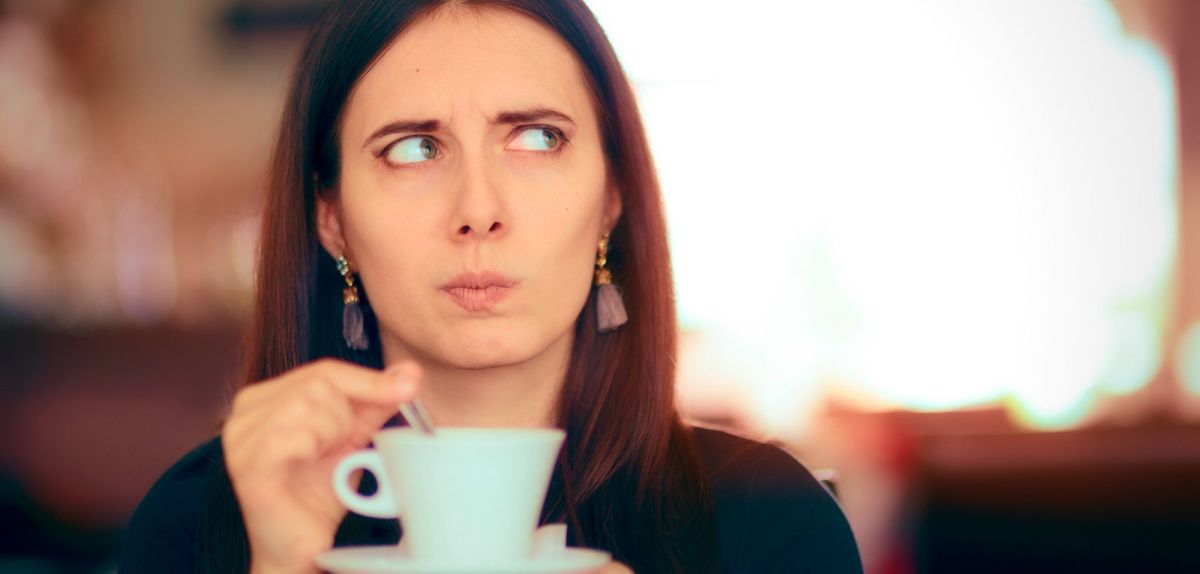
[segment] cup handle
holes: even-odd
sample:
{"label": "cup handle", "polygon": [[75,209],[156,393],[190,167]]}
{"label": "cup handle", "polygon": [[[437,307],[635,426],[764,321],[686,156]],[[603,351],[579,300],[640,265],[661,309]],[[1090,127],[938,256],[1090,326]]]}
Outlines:
{"label": "cup handle", "polygon": [[[333,475],[333,487],[338,498],[348,509],[361,515],[379,518],[394,518],[398,517],[394,497],[388,482],[381,457],[374,450],[361,450],[346,456],[337,466]],[[376,492],[369,496],[363,496],[348,485],[351,474],[360,469],[372,471],[378,485]]]}

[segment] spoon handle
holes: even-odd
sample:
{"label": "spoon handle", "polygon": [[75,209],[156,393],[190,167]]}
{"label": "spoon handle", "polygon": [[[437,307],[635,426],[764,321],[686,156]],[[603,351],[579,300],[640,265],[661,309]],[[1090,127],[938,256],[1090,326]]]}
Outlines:
{"label": "spoon handle", "polygon": [[427,412],[418,400],[414,400],[400,405],[400,411],[410,426],[417,429],[424,434],[432,436],[434,431]]}

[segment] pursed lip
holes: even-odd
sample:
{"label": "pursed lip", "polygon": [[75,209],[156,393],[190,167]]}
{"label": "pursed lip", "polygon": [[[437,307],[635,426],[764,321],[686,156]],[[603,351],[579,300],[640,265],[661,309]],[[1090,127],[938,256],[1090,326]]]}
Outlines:
{"label": "pursed lip", "polygon": [[487,271],[475,273],[470,272],[461,274],[439,287],[440,291],[447,294],[452,300],[468,311],[480,311],[488,309],[507,296],[516,284],[514,280],[500,273]]}
{"label": "pursed lip", "polygon": [[514,286],[516,282],[504,275],[496,272],[487,271],[476,273],[468,272],[459,275],[440,287],[440,289],[445,290],[455,288],[461,288],[480,289],[490,287],[499,287],[508,288]]}

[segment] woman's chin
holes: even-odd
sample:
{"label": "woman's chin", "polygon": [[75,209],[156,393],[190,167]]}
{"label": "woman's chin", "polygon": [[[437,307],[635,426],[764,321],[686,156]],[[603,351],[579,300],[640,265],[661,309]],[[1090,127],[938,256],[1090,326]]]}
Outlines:
{"label": "woman's chin", "polygon": [[442,357],[448,366],[466,370],[477,370],[509,366],[519,364],[528,360],[532,355],[491,348],[460,348],[453,351],[447,356]]}
{"label": "woman's chin", "polygon": [[568,335],[556,337],[549,335],[555,330],[545,329],[540,326],[499,321],[489,324],[455,325],[433,332],[425,331],[424,336],[425,344],[415,344],[421,337],[412,336],[407,342],[401,338],[396,338],[401,347],[410,349],[430,360],[448,367],[467,370],[477,370],[512,366],[529,362],[548,352],[569,354],[572,330],[568,330]]}
{"label": "woman's chin", "polygon": [[502,339],[488,338],[459,340],[443,346],[442,359],[447,365],[462,369],[474,370],[509,366],[525,362],[535,357],[538,353],[534,346],[510,336]]}

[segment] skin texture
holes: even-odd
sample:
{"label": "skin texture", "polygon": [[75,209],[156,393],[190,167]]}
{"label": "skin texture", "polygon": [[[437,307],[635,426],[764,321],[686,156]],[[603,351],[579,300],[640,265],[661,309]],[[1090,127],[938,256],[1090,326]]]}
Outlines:
{"label": "skin texture", "polygon": [[[345,513],[329,483],[333,467],[345,454],[363,447],[400,403],[419,395],[438,426],[553,426],[555,400],[565,377],[575,320],[589,296],[598,239],[615,225],[621,209],[618,193],[609,184],[596,114],[582,70],[570,50],[554,33],[527,18],[507,12],[449,7],[436,12],[407,29],[360,80],[343,111],[339,139],[342,155],[340,180],[332,198],[318,202],[317,226],[321,243],[331,255],[345,254],[353,263],[378,319],[386,370],[381,372],[327,359],[308,364],[275,379],[248,386],[238,394],[223,433],[227,467],[246,522],[255,572],[315,572],[313,556],[332,547],[334,533]],[[467,311],[440,288],[463,272],[500,272],[516,282],[501,301],[485,310]],[[371,139],[382,127],[397,122],[430,120],[439,124]],[[505,112],[551,109],[570,118],[548,117],[503,122]],[[599,571],[606,574],[630,573],[624,565],[610,564]]]}

